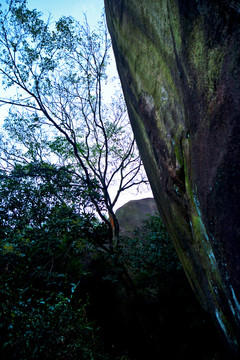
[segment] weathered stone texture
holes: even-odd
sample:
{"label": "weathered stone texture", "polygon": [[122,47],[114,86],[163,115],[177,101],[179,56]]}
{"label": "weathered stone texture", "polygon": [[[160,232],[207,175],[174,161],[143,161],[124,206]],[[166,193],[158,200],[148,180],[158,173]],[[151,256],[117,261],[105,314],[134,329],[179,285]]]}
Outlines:
{"label": "weathered stone texture", "polygon": [[120,229],[120,236],[132,236],[134,231],[138,228],[144,225],[144,221],[146,221],[149,216],[157,215],[158,211],[156,203],[153,198],[143,198],[145,199],[132,200],[128,202],[118,209],[116,211],[116,216],[118,220]]}
{"label": "weathered stone texture", "polygon": [[240,224],[239,219],[240,209],[239,132],[240,94],[240,1],[174,0],[105,0],[107,19],[117,64],[128,108],[130,118],[140,151],[160,213],[171,234],[178,253],[192,287],[205,309],[209,311],[230,345],[237,353],[240,341]]}

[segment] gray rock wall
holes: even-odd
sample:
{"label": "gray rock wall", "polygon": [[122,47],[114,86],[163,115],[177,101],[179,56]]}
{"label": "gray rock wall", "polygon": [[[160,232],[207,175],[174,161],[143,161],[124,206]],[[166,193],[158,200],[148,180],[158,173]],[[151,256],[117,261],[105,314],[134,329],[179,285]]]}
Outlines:
{"label": "gray rock wall", "polygon": [[240,129],[239,123],[240,95],[240,1],[172,0],[105,0],[107,20],[111,36],[118,69],[122,84],[132,126],[159,211],[170,233],[177,251],[193,290],[205,309],[209,312],[228,343],[237,354],[239,350],[240,328],[240,236],[239,213],[240,195],[239,147]]}

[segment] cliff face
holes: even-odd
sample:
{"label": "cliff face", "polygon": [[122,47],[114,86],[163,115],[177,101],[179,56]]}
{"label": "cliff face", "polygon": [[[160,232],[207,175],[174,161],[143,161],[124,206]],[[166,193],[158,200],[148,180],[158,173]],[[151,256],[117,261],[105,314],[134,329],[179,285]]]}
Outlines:
{"label": "cliff face", "polygon": [[218,327],[234,350],[238,353],[240,338],[240,253],[239,190],[240,186],[239,151],[240,128],[239,121],[240,99],[240,8],[239,1],[223,0],[216,1],[196,0],[105,0],[107,20],[113,44],[117,65],[123,88],[133,129],[160,213],[172,237],[177,251],[193,290],[206,310],[211,313]]}

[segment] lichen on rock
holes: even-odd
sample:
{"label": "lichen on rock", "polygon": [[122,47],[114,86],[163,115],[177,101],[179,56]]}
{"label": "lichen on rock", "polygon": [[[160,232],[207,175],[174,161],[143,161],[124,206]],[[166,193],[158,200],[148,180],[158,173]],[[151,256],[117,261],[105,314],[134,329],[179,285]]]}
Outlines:
{"label": "lichen on rock", "polygon": [[239,354],[240,336],[240,230],[239,219],[240,195],[239,145],[240,129],[239,115],[240,103],[240,6],[237,0],[210,2],[202,0],[164,0],[160,1],[148,0],[105,0],[107,20],[113,44],[114,51],[132,126],[160,213],[170,233],[193,290],[206,310],[211,314],[219,329],[236,354]]}

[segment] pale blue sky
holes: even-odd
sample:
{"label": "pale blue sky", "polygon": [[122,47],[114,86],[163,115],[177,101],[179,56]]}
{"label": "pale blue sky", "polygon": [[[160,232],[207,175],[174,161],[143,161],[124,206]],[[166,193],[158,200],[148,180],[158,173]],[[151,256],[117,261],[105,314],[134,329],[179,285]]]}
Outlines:
{"label": "pale blue sky", "polygon": [[[83,13],[86,13],[90,27],[95,26],[97,22],[100,18],[104,5],[104,0],[28,0],[28,6],[31,10],[34,8],[42,12],[46,15],[50,13],[55,21],[63,15],[68,16],[72,16],[78,20],[81,20],[83,17]],[[11,0],[0,0],[0,3],[5,7],[7,2]]]}

